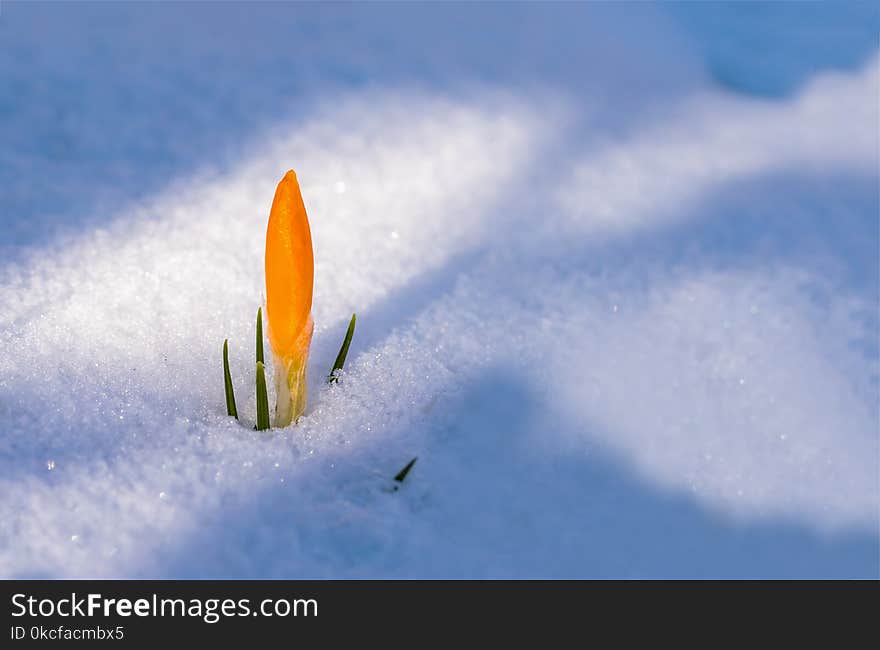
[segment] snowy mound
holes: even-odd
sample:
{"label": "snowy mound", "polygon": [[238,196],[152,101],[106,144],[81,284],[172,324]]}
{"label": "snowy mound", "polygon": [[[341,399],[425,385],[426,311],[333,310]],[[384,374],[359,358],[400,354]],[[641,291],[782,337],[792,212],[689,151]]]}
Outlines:
{"label": "snowy mound", "polygon": [[[90,16],[75,12],[47,21],[34,9],[3,7],[0,29],[6,40],[0,78],[15,81],[20,96],[0,100],[12,148],[0,153],[2,250],[0,296],[0,577],[877,576],[880,481],[878,430],[878,58],[874,53],[845,70],[822,70],[782,97],[759,98],[722,88],[689,31],[654,7],[624,14],[605,7],[517,8],[506,24],[485,7],[468,9],[459,48],[428,39],[426,21],[442,33],[455,34],[459,24],[435,6],[433,20],[411,9],[359,9],[363,20],[317,7],[278,21],[265,6],[249,23],[227,6],[200,33],[180,32],[170,7],[142,17],[135,7],[103,9],[118,31],[89,41]],[[309,408],[297,427],[254,432],[253,316],[262,301],[265,223],[276,182],[291,166],[297,170],[311,222],[316,261]],[[527,57],[508,61],[480,37],[492,25],[502,46],[521,44],[519,19],[541,20]],[[342,382],[330,388],[323,383],[353,311],[359,322]],[[242,424],[225,416],[220,351],[227,337]],[[390,491],[391,477],[414,455],[420,459],[400,491]],[[135,67],[131,77],[111,68],[106,50]],[[57,30],[55,50],[39,51],[47,31]],[[231,57],[223,35],[246,39]]]}

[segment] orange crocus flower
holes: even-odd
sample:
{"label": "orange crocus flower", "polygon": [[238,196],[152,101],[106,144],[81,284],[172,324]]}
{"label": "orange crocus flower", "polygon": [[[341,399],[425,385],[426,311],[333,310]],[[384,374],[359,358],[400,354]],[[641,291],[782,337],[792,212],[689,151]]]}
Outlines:
{"label": "orange crocus flower", "polygon": [[313,327],[311,311],[313,293],[314,261],[309,223],[295,172],[291,169],[278,184],[270,212],[266,238],[265,265],[268,336],[274,359],[276,398],[275,426],[284,427],[299,418],[306,408],[306,368]]}

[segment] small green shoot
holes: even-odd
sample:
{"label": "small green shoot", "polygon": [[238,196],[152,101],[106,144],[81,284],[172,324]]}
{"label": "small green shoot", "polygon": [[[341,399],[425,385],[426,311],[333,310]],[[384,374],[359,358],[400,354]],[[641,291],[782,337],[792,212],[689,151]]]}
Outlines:
{"label": "small green shoot", "polygon": [[256,327],[256,361],[265,364],[263,342],[262,313],[262,307],[258,308]]}
{"label": "small green shoot", "polygon": [[226,403],[228,415],[238,418],[234,394],[234,391],[230,373],[228,357],[228,339],[225,339],[223,346],[223,355],[224,377]]}
{"label": "small green shoot", "polygon": [[267,390],[263,363],[258,361],[256,365],[256,386],[257,408],[257,415],[256,430],[266,430],[270,428],[269,419],[268,394]]}
{"label": "small green shoot", "polygon": [[352,314],[348,328],[341,347],[328,378],[328,384],[337,383],[339,371],[343,368],[347,355],[348,351],[353,335],[356,323],[356,314]]}
{"label": "small green shoot", "polygon": [[398,483],[402,483],[416,462],[418,457],[415,457],[407,463],[397,474],[394,478],[394,481]]}

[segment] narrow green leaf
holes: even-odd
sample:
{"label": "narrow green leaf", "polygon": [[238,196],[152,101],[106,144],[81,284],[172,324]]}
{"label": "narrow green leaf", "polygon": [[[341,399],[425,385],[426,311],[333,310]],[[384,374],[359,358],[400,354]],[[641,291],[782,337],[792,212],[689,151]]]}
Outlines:
{"label": "narrow green leaf", "polygon": [[256,365],[256,386],[257,408],[257,415],[256,430],[262,430],[269,429],[269,416],[268,397],[263,363],[258,361]]}
{"label": "narrow green leaf", "polygon": [[414,457],[413,459],[409,461],[405,467],[394,477],[394,480],[399,483],[402,483],[416,462],[418,457]]}
{"label": "narrow green leaf", "polygon": [[350,321],[345,337],[340,350],[337,356],[330,374],[328,377],[328,383],[333,383],[338,382],[338,371],[342,369],[344,365],[353,335],[356,323],[356,314],[353,314]]}
{"label": "narrow green leaf", "polygon": [[262,312],[262,307],[258,308],[256,327],[256,361],[265,364],[263,342]]}
{"label": "narrow green leaf", "polygon": [[237,420],[237,412],[232,381],[229,367],[228,354],[228,339],[225,339],[223,346],[224,384],[227,410],[227,414],[236,418]]}

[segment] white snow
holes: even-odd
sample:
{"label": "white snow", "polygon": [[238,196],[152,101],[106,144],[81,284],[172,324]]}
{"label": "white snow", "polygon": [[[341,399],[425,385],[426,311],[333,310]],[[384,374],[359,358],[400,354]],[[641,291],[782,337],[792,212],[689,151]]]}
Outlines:
{"label": "white snow", "polygon": [[[272,577],[877,576],[880,494],[878,427],[878,57],[872,52],[855,68],[818,71],[789,95],[759,98],[718,86],[689,32],[656,7],[507,7],[504,21],[490,5],[463,10],[463,23],[439,7],[353,9],[356,15],[303,5],[278,19],[271,4],[244,21],[234,6],[219,7],[209,26],[243,41],[232,58],[227,41],[173,21],[178,7],[76,11],[43,21],[38,10],[14,5],[0,13],[0,76],[20,89],[0,104],[11,147],[0,153],[0,251],[0,577]],[[268,210],[276,182],[291,166],[297,170],[312,225],[316,264],[310,406],[297,428],[252,432],[254,316],[263,296],[262,251]],[[341,383],[329,389],[324,383],[353,310],[359,322]],[[227,336],[242,425],[225,416],[220,346]],[[54,75],[58,123],[30,110]],[[132,56],[133,78],[103,65],[105,50]],[[95,11],[119,31],[89,42]],[[420,459],[399,491],[391,478],[414,455]],[[459,48],[431,38],[435,31],[460,37]],[[525,47],[524,56],[507,60],[504,43]],[[518,36],[527,21],[535,36],[525,45]],[[496,29],[497,45],[480,36]]]}

